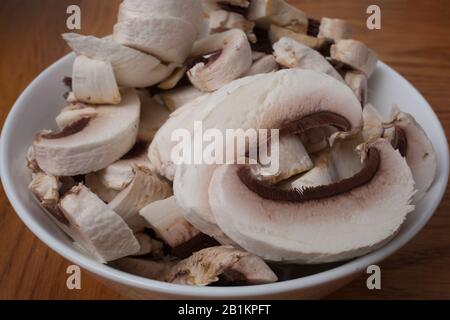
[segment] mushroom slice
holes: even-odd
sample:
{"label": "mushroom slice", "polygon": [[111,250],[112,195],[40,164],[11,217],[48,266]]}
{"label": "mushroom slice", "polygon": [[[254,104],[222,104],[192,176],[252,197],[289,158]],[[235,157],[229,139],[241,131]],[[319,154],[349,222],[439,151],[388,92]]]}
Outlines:
{"label": "mushroom slice", "polygon": [[197,36],[197,32],[193,25],[185,20],[179,18],[169,17],[152,16],[143,18],[142,17],[117,23],[114,27],[113,40],[123,45],[140,50],[155,56],[165,62],[179,63],[183,63],[188,56],[194,42]]}
{"label": "mushroom slice", "polygon": [[271,43],[273,44],[277,42],[284,37],[290,38],[307,46],[318,51],[321,51],[330,46],[330,41],[324,38],[319,38],[310,36],[306,34],[301,33],[297,33],[291,30],[272,24],[270,27],[269,35]]}
{"label": "mushroom slice", "polygon": [[118,21],[121,22],[131,20],[142,17],[160,16],[161,17],[172,17],[184,20],[190,23],[199,31],[201,27],[201,22],[203,18],[203,9],[200,1],[196,0],[185,0],[181,1],[177,0],[124,0],[119,8]]}
{"label": "mushroom slice", "polygon": [[85,183],[87,187],[101,199],[105,202],[108,203],[112,201],[119,193],[120,191],[109,188],[103,184],[97,173],[92,173],[85,176]]}
{"label": "mushroom slice", "polygon": [[49,209],[53,209],[57,206],[59,199],[59,189],[61,188],[61,184],[57,177],[48,175],[42,172],[38,172],[33,174],[32,180],[29,186],[29,188],[33,194],[39,201],[44,208]]}
{"label": "mushroom slice", "polygon": [[[344,84],[331,77],[315,71],[296,69],[290,69],[267,74],[244,78],[243,83],[235,90],[240,94],[231,94],[230,90],[226,87],[211,94],[204,106],[208,112],[202,119],[204,131],[212,128],[225,132],[231,129],[280,129],[280,137],[299,134],[306,130],[331,124],[341,130],[332,136],[344,136],[356,134],[362,128],[362,111],[359,103],[350,89]],[[224,240],[231,243],[217,225],[211,211],[207,190],[217,165],[194,165],[184,164],[176,167],[176,172],[174,182],[174,193],[178,204],[183,210],[186,219],[199,230],[224,244]],[[244,156],[247,150],[238,150],[237,157]],[[224,92],[228,94],[223,99],[222,95]],[[228,162],[236,159],[227,159]]]}
{"label": "mushroom slice", "polygon": [[307,131],[303,134],[301,136],[302,141],[309,155],[310,154],[314,154],[319,152],[329,147],[328,139],[327,138],[327,134],[323,128],[315,128]]}
{"label": "mushroom slice", "polygon": [[[254,173],[260,181],[266,181],[272,184],[275,184],[279,182],[290,178],[296,175],[312,169],[314,165],[299,137],[294,135],[288,135],[290,136],[280,137],[278,142],[278,146],[276,146],[275,150],[279,150],[278,163],[278,171],[274,173],[268,166],[261,166],[259,165],[255,168]],[[269,164],[272,160],[264,155],[260,161],[265,164]]]}
{"label": "mushroom slice", "polygon": [[342,78],[329,62],[318,52],[305,45],[290,38],[284,37],[273,45],[274,50],[274,54],[278,63],[283,66],[289,68],[295,68],[315,70],[329,75],[340,81],[345,82]]}
{"label": "mushroom slice", "polygon": [[282,0],[252,0],[249,9],[249,11],[247,16],[249,20],[254,21],[261,27],[267,27],[272,23],[291,30],[298,33],[306,33],[308,26],[308,18],[304,12]]}
{"label": "mushroom slice", "polygon": [[350,71],[345,74],[345,81],[349,87],[353,90],[355,94],[360,101],[362,106],[365,106],[367,102],[368,88],[368,81],[367,77],[364,73],[357,71]]}
{"label": "mushroom slice", "polygon": [[187,71],[187,67],[179,67],[166,79],[158,85],[158,88],[164,90],[169,90],[174,88],[185,75]]}
{"label": "mushroom slice", "polygon": [[140,251],[134,254],[133,256],[142,256],[151,254],[155,257],[162,257],[163,255],[163,248],[164,246],[162,242],[151,238],[150,236],[143,232],[139,233],[136,233],[135,236],[140,246]]}
{"label": "mushroom slice", "polygon": [[172,195],[172,189],[170,185],[155,175],[145,166],[133,165],[134,177],[129,186],[122,191],[108,204],[110,208],[123,218],[126,223],[135,231],[141,231],[146,227],[146,223],[143,218],[139,215],[139,210],[140,210],[149,204],[155,201],[164,199]]}
{"label": "mushroom slice", "polygon": [[100,199],[87,188],[82,185],[78,185],[70,190],[60,201],[59,206],[65,217],[68,219],[71,230],[77,236],[76,240],[80,243],[99,260],[103,262],[111,261],[140,252],[140,246],[132,231],[123,220]]}
{"label": "mushroom slice", "polygon": [[231,29],[239,29],[243,31],[247,36],[248,40],[252,43],[256,43],[256,37],[253,30],[255,23],[247,20],[243,15],[236,13],[223,10],[218,10],[210,13],[209,25],[211,33],[218,33],[230,30]]}
{"label": "mushroom slice", "polygon": [[264,56],[258,60],[254,61],[253,64],[250,69],[245,75],[246,76],[252,76],[257,74],[270,73],[279,70],[279,66],[274,56],[272,55],[266,55]]}
{"label": "mushroom slice", "polygon": [[323,17],[320,24],[318,38],[325,38],[335,40],[346,39],[350,39],[352,36],[352,29],[350,25],[346,21],[339,19],[334,19]]}
{"label": "mushroom slice", "polygon": [[190,102],[201,96],[205,94],[205,93],[199,90],[192,86],[188,86],[186,87],[178,88],[171,90],[159,93],[160,94],[154,96],[155,99],[160,100],[168,108],[170,112],[173,112]]}
{"label": "mushroom slice", "polygon": [[139,94],[141,101],[141,111],[140,124],[138,134],[138,140],[142,141],[151,142],[156,134],[156,133],[170,117],[170,113],[165,106],[160,103],[149,95],[148,92],[141,90]]}
{"label": "mushroom slice", "polygon": [[175,248],[183,244],[188,242],[199,235],[201,233],[188,222],[184,218],[181,208],[176,203],[174,197],[171,197],[164,200],[156,201],[141,209],[139,213],[146,221],[148,223],[148,227],[155,231],[156,235],[172,248]]}
{"label": "mushroom slice", "polygon": [[354,40],[338,40],[331,48],[331,58],[336,61],[343,63],[358,71],[363,72],[369,79],[372,74],[378,62],[378,58],[376,54],[369,48],[361,42]]}
{"label": "mushroom slice", "polygon": [[433,145],[424,130],[420,125],[410,114],[398,111],[395,114],[391,123],[387,125],[386,136],[405,158],[412,171],[416,188],[418,191],[415,197],[415,202],[423,198],[432,185],[435,179],[437,171],[437,158]]}
{"label": "mushroom slice", "polygon": [[117,106],[101,106],[95,107],[97,112],[94,118],[85,117],[65,127],[62,131],[55,133],[44,131],[38,133],[33,142],[36,160],[40,168],[47,173],[56,176],[71,176],[82,175],[100,170],[115,162],[128,152],[135,143],[138,130],[140,107],[139,99],[134,89],[122,90],[122,103]]}
{"label": "mushroom slice", "polygon": [[118,104],[121,102],[121,98],[118,86],[115,77],[111,63],[92,59],[85,56],[78,56],[75,60],[73,67],[72,84],[73,92],[77,100],[83,102],[93,104]]}
{"label": "mushroom slice", "polygon": [[120,86],[144,88],[158,83],[166,78],[172,73],[176,66],[176,64],[165,65],[159,60],[151,55],[142,52],[122,45],[113,41],[110,37],[101,39],[91,36],[86,36],[73,33],[67,33],[62,36],[67,43],[77,55],[83,55],[93,59],[111,62],[117,82]]}
{"label": "mushroom slice", "polygon": [[225,233],[248,251],[268,260],[310,264],[340,261],[363,255],[376,249],[383,245],[393,237],[403,223],[408,213],[415,209],[411,202],[414,192],[414,183],[411,172],[404,159],[386,140],[382,139],[358,148],[365,163],[363,170],[353,177],[334,184],[307,188],[300,190],[280,190],[270,186],[265,186],[252,177],[248,167],[236,165],[225,165],[216,170],[209,189],[211,207],[218,224]]}
{"label": "mushroom slice", "polygon": [[146,259],[138,257],[126,257],[121,259],[114,261],[110,264],[113,267],[122,271],[126,272],[142,277],[154,280],[164,281],[165,276],[168,271],[175,263],[170,261],[154,261],[150,259]]}
{"label": "mushroom slice", "polygon": [[217,90],[225,85],[238,78],[250,69],[252,62],[252,53],[250,45],[245,34],[240,29],[233,29],[226,32],[212,35],[196,42],[191,53],[191,57],[198,57],[209,56],[206,60],[195,64],[188,72],[189,78],[194,86],[202,91],[208,92]]}
{"label": "mushroom slice", "polygon": [[219,281],[221,277],[231,282],[251,284],[259,284],[277,282],[277,277],[262,259],[246,252],[238,250],[230,246],[215,247],[208,248],[195,253],[190,257],[176,264],[170,271],[167,276],[167,282],[189,285],[205,286]]}
{"label": "mushroom slice", "polygon": [[94,118],[97,114],[97,109],[91,106],[78,102],[74,102],[65,107],[57,117],[56,122],[58,126],[61,130],[68,126],[72,123],[79,121],[84,118]]}

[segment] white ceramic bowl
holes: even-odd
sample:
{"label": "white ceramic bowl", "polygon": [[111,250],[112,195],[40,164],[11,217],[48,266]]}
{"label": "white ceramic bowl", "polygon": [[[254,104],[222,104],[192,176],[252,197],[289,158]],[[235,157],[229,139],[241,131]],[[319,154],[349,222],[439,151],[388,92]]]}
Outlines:
{"label": "white ceramic bowl", "polygon": [[449,157],[448,144],[442,127],[437,117],[429,105],[413,86],[393,70],[380,62],[370,84],[370,101],[387,117],[393,104],[398,104],[404,110],[411,113],[422,125],[433,142],[437,153],[438,165],[437,179],[430,191],[408,218],[398,235],[388,244],[379,250],[335,268],[299,279],[261,286],[221,287],[198,287],[174,285],[150,280],[128,274],[98,263],[83,254],[74,247],[69,239],[47,216],[32,198],[27,187],[30,180],[29,173],[25,166],[25,155],[35,133],[41,129],[55,127],[54,119],[63,105],[63,94],[65,90],[62,81],[63,77],[70,75],[74,55],[70,54],[51,66],[32,82],[17,101],[7,119],[1,136],[0,155],[0,171],[5,191],[12,205],[22,220],[37,237],[58,253],[131,297],[140,298],[238,299],[320,298],[343,286],[366,270],[367,266],[377,263],[393,253],[404,245],[420,231],[430,218],[439,204],[445,192],[449,174]]}

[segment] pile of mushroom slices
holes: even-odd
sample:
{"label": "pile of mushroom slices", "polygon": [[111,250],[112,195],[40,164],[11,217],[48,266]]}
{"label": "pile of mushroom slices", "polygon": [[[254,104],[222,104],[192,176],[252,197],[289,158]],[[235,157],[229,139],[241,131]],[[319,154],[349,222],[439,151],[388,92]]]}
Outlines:
{"label": "pile of mushroom slices", "polygon": [[[281,0],[125,0],[121,5],[112,37],[101,38],[72,34],[62,35],[76,55],[66,103],[56,119],[57,131],[38,131],[28,152],[27,165],[32,173],[31,192],[54,221],[71,237],[78,248],[100,262],[143,277],[174,283],[195,285],[226,284],[259,284],[279,280],[267,263],[317,264],[347,260],[375,250],[391,239],[432,184],[436,173],[436,155],[426,133],[410,115],[394,109],[390,119],[383,119],[374,107],[367,103],[367,83],[378,61],[375,53],[359,41],[351,40],[351,28],[343,20],[324,18],[320,21],[309,19],[305,13]],[[194,134],[196,121],[202,121],[203,129],[278,129],[280,155],[278,173],[262,165],[175,165],[171,160],[173,130],[184,128]],[[237,157],[244,157],[252,150],[241,150]]]}

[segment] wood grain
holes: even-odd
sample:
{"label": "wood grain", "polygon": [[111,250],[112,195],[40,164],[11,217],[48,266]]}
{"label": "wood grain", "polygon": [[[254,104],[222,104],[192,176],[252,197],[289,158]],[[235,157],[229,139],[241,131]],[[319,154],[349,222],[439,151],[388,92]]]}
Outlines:
{"label": "wood grain", "polygon": [[[431,104],[445,127],[447,137],[450,137],[450,42],[448,36],[450,25],[450,7],[447,0],[400,0],[376,1],[382,9],[382,31],[370,31],[365,27],[366,9],[373,1],[331,0],[290,0],[313,17],[329,16],[347,19],[353,23],[357,38],[363,40],[379,54],[380,58],[400,72],[420,90]],[[120,0],[23,0],[19,2],[14,0],[1,0],[0,7],[0,118],[2,125],[13,103],[27,85],[45,68],[69,51],[59,35],[65,31],[66,7],[71,4],[78,4],[82,9],[82,33],[102,36],[111,32]],[[65,285],[68,262],[49,249],[32,234],[17,217],[1,187],[0,194],[0,299],[126,299],[83,272],[82,291],[68,291]],[[331,296],[332,299],[406,299],[410,298],[429,299],[450,299],[450,216],[450,196],[448,188],[446,195],[435,215],[428,225],[412,242],[381,264],[383,275],[381,291],[367,291],[365,284],[366,278],[362,277]]]}

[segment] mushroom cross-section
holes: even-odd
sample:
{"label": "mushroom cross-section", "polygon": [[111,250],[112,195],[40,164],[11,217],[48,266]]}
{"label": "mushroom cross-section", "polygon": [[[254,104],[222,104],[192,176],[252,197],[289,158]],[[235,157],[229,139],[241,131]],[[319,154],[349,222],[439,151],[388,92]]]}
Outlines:
{"label": "mushroom cross-section", "polygon": [[248,167],[236,165],[224,165],[215,171],[209,190],[210,204],[218,225],[228,236],[250,252],[269,260],[311,264],[338,261],[348,259],[362,255],[377,249],[393,237],[403,223],[408,213],[415,209],[411,203],[414,192],[414,183],[410,169],[400,154],[384,138],[360,147],[360,152],[365,161],[363,170],[351,178],[343,180],[338,183],[295,190],[280,190],[258,183],[251,175]]}

